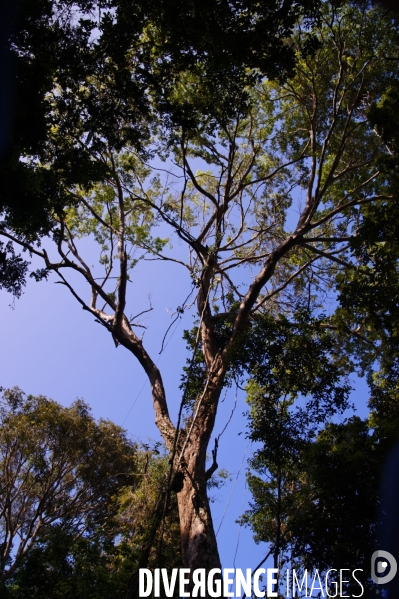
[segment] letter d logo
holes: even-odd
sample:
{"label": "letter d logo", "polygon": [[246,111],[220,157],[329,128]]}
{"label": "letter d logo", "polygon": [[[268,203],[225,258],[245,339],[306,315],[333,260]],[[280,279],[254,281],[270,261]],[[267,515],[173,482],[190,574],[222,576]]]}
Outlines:
{"label": "letter d logo", "polygon": [[378,550],[373,553],[371,560],[371,575],[372,579],[375,583],[379,585],[389,583],[395,576],[397,572],[397,561],[391,553],[382,550]]}

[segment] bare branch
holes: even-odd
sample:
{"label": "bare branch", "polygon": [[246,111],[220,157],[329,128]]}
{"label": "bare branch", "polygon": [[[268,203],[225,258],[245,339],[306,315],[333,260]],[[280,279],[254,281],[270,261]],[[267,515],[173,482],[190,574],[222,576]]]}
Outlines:
{"label": "bare branch", "polygon": [[[355,265],[347,262],[339,258],[338,258],[331,253],[325,252],[306,243],[303,243],[301,247],[305,247],[314,253],[318,254],[320,256],[328,259],[335,262],[340,265],[345,267],[346,268],[355,268]],[[342,250],[337,250],[340,251]]]}

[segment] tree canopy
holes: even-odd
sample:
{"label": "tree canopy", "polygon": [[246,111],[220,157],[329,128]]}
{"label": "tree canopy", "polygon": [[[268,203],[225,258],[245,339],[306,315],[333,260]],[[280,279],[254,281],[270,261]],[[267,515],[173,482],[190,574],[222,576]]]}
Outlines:
{"label": "tree canopy", "polygon": [[9,578],[37,540],[51,527],[63,522],[71,534],[80,535],[85,531],[89,534],[92,527],[112,515],[110,501],[112,496],[122,487],[134,483],[136,470],[136,447],[127,440],[122,430],[111,422],[103,421],[96,425],[85,403],[79,400],[69,408],[63,408],[55,402],[42,397],[25,396],[18,388],[4,392],[0,414],[1,421],[0,444],[1,460],[0,464],[1,494],[0,528],[2,540],[1,571],[2,580]]}
{"label": "tree canopy", "polygon": [[[258,445],[250,464],[251,470],[247,478],[253,498],[249,509],[244,515],[244,522],[252,528],[257,543],[267,542],[283,581],[285,568],[294,568],[299,571],[318,569],[325,572],[340,565],[353,570],[359,567],[358,577],[370,593],[374,586],[370,579],[369,569],[370,557],[377,546],[384,507],[381,487],[384,464],[398,437],[399,425],[395,400],[377,405],[372,395],[369,402],[371,410],[369,417],[364,420],[355,415],[334,423],[332,416],[341,414],[346,405],[336,401],[340,386],[337,380],[330,388],[328,383],[331,373],[342,376],[342,360],[338,360],[334,350],[337,344],[323,341],[326,330],[314,328],[309,332],[320,351],[312,353],[301,330],[298,342],[306,345],[307,351],[292,355],[279,349],[277,367],[271,361],[272,370],[255,368],[247,388],[249,406],[249,436]],[[313,378],[306,376],[309,366],[311,372],[320,373],[328,409],[327,414],[317,402],[318,391]],[[298,355],[308,363],[308,369],[295,369]],[[341,392],[347,393],[349,389],[344,375],[341,385]],[[262,365],[262,354],[259,350],[257,362]],[[290,333],[295,337],[299,333],[290,329]],[[285,388],[286,378],[292,382]]]}

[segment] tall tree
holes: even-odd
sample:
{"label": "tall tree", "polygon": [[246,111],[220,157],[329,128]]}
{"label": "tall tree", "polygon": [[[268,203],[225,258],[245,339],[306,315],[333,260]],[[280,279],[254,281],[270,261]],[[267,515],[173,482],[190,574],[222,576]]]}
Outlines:
{"label": "tall tree", "polygon": [[[116,345],[123,345],[142,366],[150,381],[156,423],[171,454],[173,473],[183,484],[178,496],[183,562],[186,567],[221,567],[207,494],[206,450],[213,430],[222,388],[228,383],[232,356],[258,315],[292,314],[300,299],[309,311],[326,310],[338,280],[361,269],[361,259],[352,249],[363,206],[390,206],[397,199],[377,163],[387,149],[370,125],[365,111],[379,97],[388,79],[399,75],[395,66],[387,68],[385,58],[395,45],[396,25],[381,9],[323,2],[319,23],[309,36],[309,22],[297,23],[290,48],[296,56],[296,73],[284,83],[252,79],[243,90],[243,73],[227,69],[221,57],[213,63],[207,28],[198,42],[192,28],[187,28],[188,42],[170,46],[170,53],[157,55],[146,71],[147,49],[165,47],[156,43],[165,23],[153,27],[148,20],[134,39],[124,28],[125,6],[119,4],[115,13],[101,13],[99,42],[90,40],[91,25],[82,19],[79,31],[87,36],[87,51],[82,51],[82,69],[73,80],[69,67],[60,72],[52,98],[47,144],[41,165],[32,156],[29,167],[56,173],[59,193],[69,200],[66,207],[51,212],[55,257],[13,229],[13,222],[6,216],[1,226],[2,235],[43,259],[44,273],[54,272],[86,311],[109,331]],[[189,364],[177,425],[173,424],[160,371],[135,329],[141,321],[128,313],[128,283],[130,270],[144,255],[180,264],[195,295],[198,325],[193,344],[202,359]],[[245,9],[232,3],[232,12],[218,13],[216,34],[230,34],[243,18],[250,34],[258,30],[251,24],[263,15],[250,5]],[[168,239],[155,235],[151,229],[159,223],[188,248],[189,257],[168,250]],[[100,268],[90,267],[78,243],[85,236],[99,244]],[[280,42],[290,30],[270,14],[265,19]],[[87,285],[89,299],[70,281],[69,272],[80,276]],[[246,65],[262,70],[266,63],[251,63],[254,46],[246,45]],[[149,160],[156,149],[166,162],[162,170]],[[346,331],[354,339],[362,341],[362,327]],[[275,48],[273,36],[266,38],[270,52]],[[175,44],[173,26],[165,39]],[[284,2],[281,11],[289,10],[298,6]],[[184,8],[184,20],[194,18]],[[190,384],[195,373],[198,386]],[[147,71],[154,80],[145,80]]]}

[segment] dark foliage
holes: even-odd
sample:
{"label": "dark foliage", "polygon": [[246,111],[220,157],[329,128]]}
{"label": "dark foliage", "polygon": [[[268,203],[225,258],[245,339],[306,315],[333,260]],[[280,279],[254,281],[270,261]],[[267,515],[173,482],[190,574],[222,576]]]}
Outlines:
{"label": "dark foliage", "polygon": [[0,241],[0,289],[4,289],[12,293],[15,297],[20,297],[25,280],[28,263],[19,256],[16,256],[11,242],[5,244]]}

